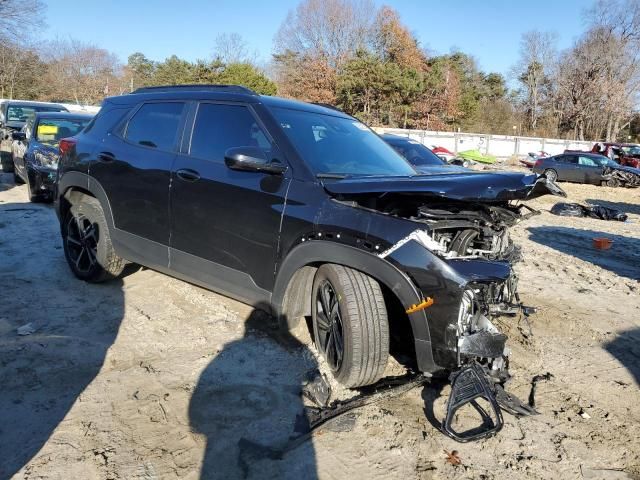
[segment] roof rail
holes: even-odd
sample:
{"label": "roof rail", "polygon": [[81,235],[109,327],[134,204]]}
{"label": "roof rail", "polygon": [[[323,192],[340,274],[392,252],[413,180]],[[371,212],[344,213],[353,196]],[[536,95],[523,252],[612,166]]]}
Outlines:
{"label": "roof rail", "polygon": [[334,105],[328,103],[318,102],[311,102],[315,105],[323,107],[340,112],[345,113],[342,109],[339,108]]}
{"label": "roof rail", "polygon": [[246,87],[237,85],[211,84],[186,84],[182,85],[173,85],[157,86],[141,87],[132,92],[133,94],[144,93],[170,92],[181,91],[222,91],[228,93],[238,93],[256,95],[258,94],[256,92]]}

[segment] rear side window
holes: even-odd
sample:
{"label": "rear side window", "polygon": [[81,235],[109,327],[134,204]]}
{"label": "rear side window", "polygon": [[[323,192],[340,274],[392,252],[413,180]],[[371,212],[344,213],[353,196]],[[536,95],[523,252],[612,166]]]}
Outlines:
{"label": "rear side window", "polygon": [[176,144],[181,116],[185,104],[177,102],[155,103],[144,104],[134,115],[129,121],[126,131],[125,138],[132,143],[143,146],[163,150],[173,150]]}
{"label": "rear side window", "polygon": [[124,107],[112,108],[104,104],[100,111],[92,119],[83,131],[85,133],[94,132],[98,134],[103,134],[110,130],[130,111],[130,107]]}
{"label": "rear side window", "polygon": [[253,146],[261,148],[267,152],[271,150],[271,143],[247,107],[239,105],[231,105],[203,103],[199,105],[192,136],[190,150],[190,155],[204,159],[223,163],[226,150],[233,147]]}

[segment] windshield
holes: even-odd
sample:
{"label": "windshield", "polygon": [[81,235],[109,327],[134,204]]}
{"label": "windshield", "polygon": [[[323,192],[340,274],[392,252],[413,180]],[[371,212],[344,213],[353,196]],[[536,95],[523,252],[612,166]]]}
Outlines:
{"label": "windshield", "polygon": [[272,111],[283,130],[298,152],[317,175],[341,175],[412,176],[418,174],[401,156],[365,125],[354,119],[283,108],[273,108]]}
{"label": "windshield", "polygon": [[406,139],[408,140],[400,140],[394,139],[388,142],[391,146],[414,166],[441,166],[445,164],[442,160],[429,149],[421,143],[414,140]]}
{"label": "windshield", "polygon": [[634,146],[623,146],[622,149],[625,153],[627,155],[635,156],[636,155],[640,156],[640,146],[636,145],[632,145]]}
{"label": "windshield", "polygon": [[30,116],[34,115],[36,111],[37,112],[52,112],[63,111],[60,107],[42,106],[30,106],[14,105],[10,105],[7,109],[7,122],[26,122]]}
{"label": "windshield", "polygon": [[90,119],[62,119],[48,118],[39,120],[36,132],[36,140],[42,143],[57,144],[60,139],[73,136],[78,133],[89,123]]}

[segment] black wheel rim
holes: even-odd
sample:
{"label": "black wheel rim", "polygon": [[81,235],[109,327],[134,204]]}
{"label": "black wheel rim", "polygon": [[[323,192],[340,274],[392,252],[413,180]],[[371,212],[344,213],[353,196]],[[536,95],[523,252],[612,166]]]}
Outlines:
{"label": "black wheel rim", "polygon": [[66,245],[68,254],[71,261],[79,272],[86,273],[90,271],[97,263],[97,252],[98,236],[97,225],[93,224],[83,215],[71,216],[67,225]]}
{"label": "black wheel rim", "polygon": [[329,281],[323,281],[317,290],[316,299],[316,317],[317,339],[318,347],[332,370],[335,371],[339,370],[342,364],[344,353],[343,326],[338,298],[336,293],[332,285]]}

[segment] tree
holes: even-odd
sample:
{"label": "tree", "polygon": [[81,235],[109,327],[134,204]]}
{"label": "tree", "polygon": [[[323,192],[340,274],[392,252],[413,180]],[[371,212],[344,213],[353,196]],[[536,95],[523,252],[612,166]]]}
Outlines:
{"label": "tree", "polygon": [[524,33],[521,38],[520,49],[520,58],[513,70],[514,75],[523,89],[521,101],[527,120],[527,130],[534,133],[538,126],[538,121],[543,114],[544,108],[549,106],[549,101],[551,101],[549,84],[556,61],[556,53],[555,44],[558,38],[555,34],[548,32],[540,32],[535,30]]}
{"label": "tree", "polygon": [[163,62],[157,64],[154,73],[152,83],[155,85],[176,85],[193,83],[194,73],[195,68],[193,64],[185,60],[179,58],[174,54]]}
{"label": "tree", "polygon": [[257,56],[255,52],[250,52],[247,42],[243,39],[241,35],[237,33],[224,33],[217,36],[215,42],[213,54],[213,59],[225,64],[244,63],[254,64]]}
{"label": "tree", "polygon": [[260,94],[273,95],[277,94],[277,88],[275,84],[253,66],[247,63],[233,63],[225,66],[216,78],[217,83],[240,85],[245,86],[255,91]]}
{"label": "tree", "polygon": [[19,43],[20,39],[24,36],[25,32],[36,30],[44,24],[43,20],[45,9],[44,3],[40,0],[0,0],[0,43],[8,42]]}
{"label": "tree", "polygon": [[276,54],[283,54],[287,52],[292,52],[304,59],[308,58],[314,61],[321,59],[332,69],[337,69],[360,49],[365,46],[369,38],[372,24],[375,14],[375,8],[371,0],[303,0],[295,10],[289,12],[276,35],[275,44]]}
{"label": "tree", "polygon": [[42,97],[52,101],[69,101],[81,104],[96,105],[106,96],[112,94],[120,94],[124,92],[125,88],[122,83],[122,67],[114,54],[93,45],[74,40],[62,41],[58,40],[51,43],[46,50],[47,71],[44,77],[45,89]]}
{"label": "tree", "polygon": [[141,52],[135,52],[129,56],[127,64],[124,68],[124,75],[129,81],[129,89],[132,91],[137,88],[147,86],[152,84],[156,69],[156,63],[150,60]]}

